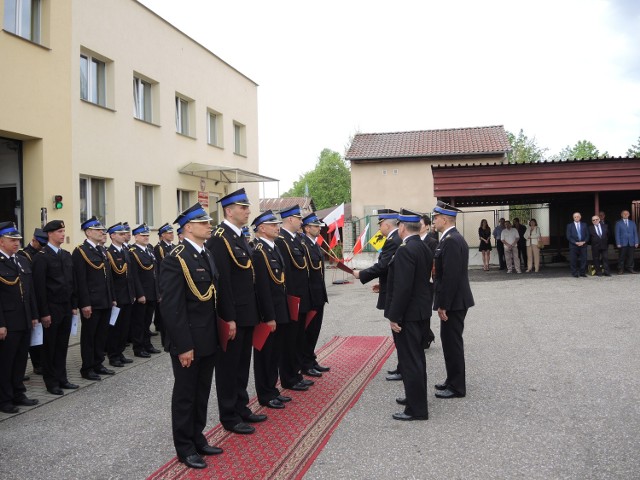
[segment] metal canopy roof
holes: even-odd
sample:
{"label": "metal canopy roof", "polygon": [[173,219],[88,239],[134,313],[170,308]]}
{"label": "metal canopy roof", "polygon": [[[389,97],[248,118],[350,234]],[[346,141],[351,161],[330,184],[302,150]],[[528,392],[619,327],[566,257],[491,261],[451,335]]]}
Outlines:
{"label": "metal canopy roof", "polygon": [[226,183],[239,183],[262,182],[277,182],[280,180],[237,168],[196,163],[190,163],[179,170],[179,173],[205,178]]}

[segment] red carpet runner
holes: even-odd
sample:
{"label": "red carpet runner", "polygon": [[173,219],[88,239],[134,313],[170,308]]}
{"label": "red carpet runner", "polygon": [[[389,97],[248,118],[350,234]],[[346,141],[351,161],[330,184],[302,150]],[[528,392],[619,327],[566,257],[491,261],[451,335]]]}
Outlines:
{"label": "red carpet runner", "polygon": [[[251,435],[240,435],[227,432],[219,425],[206,434],[210,444],[222,447],[225,451],[222,455],[205,457],[209,468],[203,470],[189,469],[174,459],[151,475],[149,479],[295,479],[303,476],[329,439],[332,433],[347,412],[357,401],[367,384],[379,371],[394,348],[391,337],[334,337],[317,352],[318,362],[331,367],[331,371],[316,379],[316,383],[306,392],[283,390],[284,394],[293,397],[284,410],[274,410],[259,406],[255,397],[249,405],[255,412],[268,414],[269,418],[265,423],[254,424],[257,432]],[[215,414],[215,400],[211,399],[209,407],[210,414]]]}

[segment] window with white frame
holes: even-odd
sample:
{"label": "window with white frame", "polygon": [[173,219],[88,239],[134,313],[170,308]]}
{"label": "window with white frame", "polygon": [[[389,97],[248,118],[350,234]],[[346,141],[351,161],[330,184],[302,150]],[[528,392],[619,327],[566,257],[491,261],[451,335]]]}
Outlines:
{"label": "window with white frame", "polygon": [[191,192],[186,190],[182,190],[178,189],[177,192],[177,213],[179,214],[191,206]]}
{"label": "window with white frame", "polygon": [[208,136],[207,140],[210,145],[222,147],[222,114],[219,113],[212,110],[207,110],[207,129]]}
{"label": "window with white frame", "polygon": [[105,62],[86,54],[82,53],[80,56],[80,82],[81,98],[89,102],[106,107],[106,96],[107,68]]}
{"label": "window with white frame", "polygon": [[138,76],[134,75],[133,80],[133,113],[135,118],[148,122],[152,122],[152,83],[143,79]]}
{"label": "window with white frame", "polygon": [[241,155],[246,155],[246,127],[240,123],[234,122],[234,153]]}
{"label": "window with white frame", "polygon": [[79,181],[80,191],[80,221],[81,223],[95,215],[104,225],[106,222],[106,180],[103,178],[81,176]]}
{"label": "window with white frame", "polygon": [[37,43],[41,43],[41,17],[42,11],[41,0],[5,0],[4,5],[4,29],[21,37]]}
{"label": "window with white frame", "polygon": [[154,193],[155,187],[151,185],[140,184],[135,184],[136,223],[139,224],[145,223],[150,226],[154,226]]}
{"label": "window with white frame", "polygon": [[189,107],[189,101],[179,96],[175,96],[176,112],[176,131],[181,134],[185,135],[189,135],[190,130],[189,119],[190,114]]}

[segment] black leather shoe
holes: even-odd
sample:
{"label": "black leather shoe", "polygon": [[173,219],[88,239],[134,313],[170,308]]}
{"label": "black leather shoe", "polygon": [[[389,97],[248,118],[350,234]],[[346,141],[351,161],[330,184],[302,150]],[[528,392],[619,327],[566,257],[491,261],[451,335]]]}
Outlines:
{"label": "black leather shoe", "polygon": [[399,373],[397,368],[393,370],[387,370],[387,373],[390,375],[398,374]]}
{"label": "black leather shoe", "polygon": [[161,353],[161,350],[154,348],[156,347],[146,348],[146,352],[150,354],[157,354]]}
{"label": "black leather shoe", "polygon": [[299,382],[294,385],[290,387],[288,387],[288,389],[296,391],[307,391],[309,388],[309,386],[302,383],[303,382]]}
{"label": "black leather shoe", "polygon": [[50,394],[57,395],[64,395],[64,393],[62,389],[58,387],[54,387],[52,388],[47,388],[47,390]]}
{"label": "black leather shoe", "polygon": [[402,374],[398,373],[394,374],[388,375],[386,377],[386,380],[391,381],[397,381],[402,380]]}
{"label": "black leather shoe", "polygon": [[407,401],[406,398],[396,398],[396,403],[400,405],[406,406],[407,405]]}
{"label": "black leather shoe", "polygon": [[120,357],[120,362],[124,364],[128,364],[133,363],[133,360],[125,357],[123,356]]}
{"label": "black leather shoe", "polygon": [[207,444],[208,445],[200,446],[196,446],[196,450],[198,454],[203,455],[216,455],[221,454],[223,453],[223,449],[218,447],[209,445]]}
{"label": "black leather shoe", "polygon": [[283,395],[278,395],[278,397],[276,397],[280,402],[285,403],[289,402],[293,399],[291,397]]}
{"label": "black leather shoe", "polygon": [[447,388],[446,390],[436,392],[435,395],[438,398],[447,399],[456,398],[460,398],[465,397],[465,395],[455,392]]}
{"label": "black leather shoe", "polygon": [[114,360],[109,362],[110,365],[116,367],[124,367],[124,363],[123,363],[119,360]]}
{"label": "black leather shoe", "polygon": [[273,409],[284,409],[285,407],[284,403],[283,403],[279,400],[276,397],[265,404],[262,405]]}
{"label": "black leather shoe", "polygon": [[582,273],[581,272],[580,277],[587,277],[586,273]]}
{"label": "black leather shoe", "polygon": [[393,413],[392,418],[396,420],[408,421],[419,420],[428,420],[428,415],[424,416],[414,416],[408,415],[403,412]]}
{"label": "black leather shoe", "polygon": [[303,370],[303,374],[308,376],[317,377],[321,377],[322,375],[322,373],[313,368],[311,369]]}
{"label": "black leather shoe", "polygon": [[227,430],[235,433],[242,434],[252,434],[255,432],[255,428],[245,423],[241,423],[243,422],[237,424],[230,428],[224,428]]}
{"label": "black leather shoe", "polygon": [[154,337],[159,335],[159,332],[155,331],[152,332],[151,330],[149,333],[150,336],[154,336]]}
{"label": "black leather shoe", "polygon": [[442,382],[444,383],[437,384],[435,385],[435,389],[438,390],[446,390],[448,387],[446,383],[447,382]]}
{"label": "black leather shoe", "polygon": [[151,354],[146,352],[147,351],[142,351],[138,352],[135,352],[134,355],[135,357],[146,358],[150,358],[151,356]]}
{"label": "black leather shoe", "polygon": [[259,423],[267,420],[267,416],[268,415],[251,413],[251,414],[245,417],[243,417],[244,422],[253,423]]}
{"label": "black leather shoe", "polygon": [[101,381],[102,380],[100,376],[97,374],[93,372],[89,372],[87,373],[81,374],[82,378],[89,380],[97,381]]}
{"label": "black leather shoe", "polygon": [[30,399],[25,396],[25,397],[13,401],[14,406],[15,405],[28,406],[34,406],[38,404],[40,400],[36,399]]}
{"label": "black leather shoe", "polygon": [[99,367],[94,369],[94,372],[97,374],[111,375],[115,375],[115,371],[105,368],[107,367],[101,366]]}
{"label": "black leather shoe", "polygon": [[314,385],[315,382],[311,380],[307,379],[304,379],[299,382],[300,383],[307,386],[308,387]]}
{"label": "black leather shoe", "polygon": [[30,376],[26,375],[23,376],[23,381],[28,381],[30,380]]}
{"label": "black leather shoe", "polygon": [[183,458],[179,457],[179,461],[185,464],[187,467],[197,469],[203,469],[207,467],[207,464],[201,456],[197,454],[193,454]]}
{"label": "black leather shoe", "polygon": [[79,385],[75,384],[73,384],[67,381],[60,384],[60,388],[65,389],[78,389],[79,387]]}
{"label": "black leather shoe", "polygon": [[330,367],[322,366],[316,363],[313,368],[319,372],[328,372],[330,371]]}
{"label": "black leather shoe", "polygon": [[20,411],[18,407],[14,405],[10,404],[8,404],[0,406],[0,411],[4,413],[11,414],[17,413]]}
{"label": "black leather shoe", "polygon": [[604,275],[604,276],[611,277],[611,274],[609,272],[605,272]]}

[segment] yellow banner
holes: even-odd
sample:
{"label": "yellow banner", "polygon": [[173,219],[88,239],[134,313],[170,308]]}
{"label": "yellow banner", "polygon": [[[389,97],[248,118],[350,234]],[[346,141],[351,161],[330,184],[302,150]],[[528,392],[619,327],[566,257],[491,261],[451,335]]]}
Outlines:
{"label": "yellow banner", "polygon": [[379,252],[382,248],[386,240],[386,238],[382,233],[381,231],[377,231],[368,242],[370,244]]}

